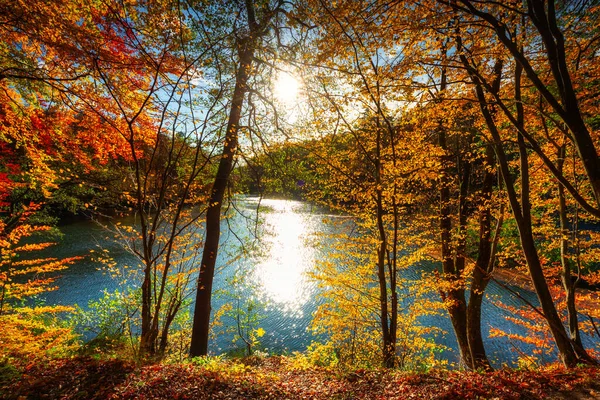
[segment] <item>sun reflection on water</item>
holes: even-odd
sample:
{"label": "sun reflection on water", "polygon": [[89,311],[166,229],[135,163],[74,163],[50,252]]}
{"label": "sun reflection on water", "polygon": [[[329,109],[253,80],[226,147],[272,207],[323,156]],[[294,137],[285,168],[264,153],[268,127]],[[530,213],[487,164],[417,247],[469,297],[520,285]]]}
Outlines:
{"label": "sun reflection on water", "polygon": [[262,204],[270,211],[263,214],[264,222],[264,237],[265,251],[256,266],[256,276],[266,295],[274,307],[282,307],[285,311],[299,313],[303,304],[308,301],[311,289],[305,273],[314,267],[315,250],[305,242],[314,228],[309,214],[299,209],[304,206],[300,202],[277,200],[263,200]]}

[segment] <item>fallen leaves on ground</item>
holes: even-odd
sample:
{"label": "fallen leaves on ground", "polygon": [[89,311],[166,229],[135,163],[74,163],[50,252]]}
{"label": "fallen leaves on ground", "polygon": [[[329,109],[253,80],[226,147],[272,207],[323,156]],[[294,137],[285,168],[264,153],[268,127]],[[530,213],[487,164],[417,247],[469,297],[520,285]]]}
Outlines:
{"label": "fallen leaves on ground", "polygon": [[10,399],[250,399],[600,399],[600,369],[587,367],[572,370],[554,369],[527,371],[504,369],[488,373],[443,370],[420,374],[380,370],[371,371],[359,370],[349,372],[315,367],[298,370],[286,357],[269,357],[249,365],[239,361],[227,361],[217,368],[200,367],[193,364],[161,364],[141,366],[118,360],[96,360],[91,358],[79,357],[32,364],[24,367],[20,373],[0,380],[0,397]]}

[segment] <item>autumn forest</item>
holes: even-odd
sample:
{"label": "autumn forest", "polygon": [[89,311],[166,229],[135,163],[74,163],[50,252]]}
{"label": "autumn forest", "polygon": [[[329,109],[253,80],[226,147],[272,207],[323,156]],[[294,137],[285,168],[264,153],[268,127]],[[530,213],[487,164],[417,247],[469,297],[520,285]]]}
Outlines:
{"label": "autumn forest", "polygon": [[[559,398],[577,385],[581,398],[598,398],[600,347],[600,5],[596,0],[406,0],[402,1],[218,0],[0,0],[0,397],[21,398],[46,390],[46,398],[333,398],[407,398],[406,389],[423,398],[543,398],[551,392]],[[311,335],[301,351],[271,353],[265,344],[264,305],[257,297],[256,254],[264,253],[268,198],[283,204],[309,205],[321,228],[309,234],[280,216],[271,218],[282,232],[298,229],[294,241],[320,254],[301,275],[316,289],[307,329]],[[87,304],[45,301],[46,295],[61,288],[62,278],[85,262],[92,263],[118,287],[98,294]],[[130,258],[119,258],[106,248],[87,246],[83,251],[57,252],[64,240],[63,227],[82,220],[92,221]],[[270,262],[279,273],[302,257],[294,254]],[[505,344],[507,355],[499,361],[488,346],[495,341]],[[234,339],[227,353],[214,344],[223,335]],[[489,321],[484,315],[490,306],[503,316]],[[451,348],[436,339],[441,336],[451,337]],[[243,220],[249,235],[236,234]],[[247,216],[240,209],[256,202]]]}

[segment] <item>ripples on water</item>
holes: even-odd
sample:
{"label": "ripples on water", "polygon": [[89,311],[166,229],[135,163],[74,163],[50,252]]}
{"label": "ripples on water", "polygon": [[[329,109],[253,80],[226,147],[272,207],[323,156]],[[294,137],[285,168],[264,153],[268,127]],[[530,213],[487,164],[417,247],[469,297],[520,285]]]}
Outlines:
{"label": "ripples on water", "polygon": [[[261,326],[266,330],[266,335],[261,341],[262,345],[274,352],[303,350],[313,337],[308,330],[312,313],[316,306],[316,284],[307,278],[307,272],[312,270],[319,253],[318,249],[308,244],[311,236],[323,230],[323,223],[319,214],[306,203],[296,201],[247,198],[241,202],[238,208],[243,214],[236,218],[256,218],[256,207],[260,206],[257,225],[246,225],[245,232],[236,232],[235,238],[257,232],[259,236],[254,238],[259,244],[259,250],[241,262],[243,267],[251,271],[253,279],[262,300],[266,305]],[[232,241],[232,237],[226,236],[221,238],[225,246]],[[240,227],[242,223],[234,223],[233,226]]]}
{"label": "ripples on water", "polygon": [[305,244],[309,235],[315,233],[318,228],[313,215],[302,212],[303,204],[297,202],[265,200],[262,205],[270,211],[263,214],[263,237],[261,241],[265,253],[257,263],[255,267],[255,273],[264,292],[272,302],[284,305],[291,311],[297,311],[308,301],[313,290],[312,284],[307,281],[306,272],[312,269],[315,261],[315,249]]}
{"label": "ripples on water", "polygon": [[[328,255],[326,242],[317,247],[310,244],[316,234],[331,233],[341,230],[344,225],[330,223],[326,221],[338,216],[332,216],[303,202],[252,198],[243,198],[237,202],[237,210],[223,226],[218,264],[222,265],[241,251],[242,247],[254,248],[220,271],[215,278],[215,289],[225,289],[226,278],[236,271],[243,270],[259,292],[254,294],[266,305],[260,325],[266,332],[260,343],[271,351],[278,352],[302,350],[314,339],[308,330],[312,315],[318,304],[316,284],[305,275],[313,269],[316,261]],[[100,298],[104,289],[114,290],[116,286],[108,275],[98,270],[98,265],[87,259],[68,268],[57,282],[58,290],[46,294],[46,301],[51,304],[78,304],[85,307],[88,301]],[[119,265],[135,263],[135,259],[112,240],[111,235],[100,226],[90,221],[82,221],[61,227],[65,238],[59,245],[47,250],[52,256],[61,257],[87,254],[90,249],[100,247],[108,249]],[[519,307],[522,303],[491,281],[483,309],[483,329],[485,338],[490,326],[499,326],[509,332],[523,333],[522,328],[505,321],[506,312],[494,304],[490,299]],[[511,362],[514,358],[513,347],[518,346],[523,351],[531,351],[519,343],[511,342],[506,339],[488,339],[486,343],[489,358],[497,363]],[[425,318],[422,323],[439,326],[448,333],[435,339],[449,348],[457,348],[447,316]],[[432,264],[412,267],[405,271],[405,278],[417,279],[424,269],[434,269]],[[227,351],[233,347],[231,336],[223,335],[218,338],[215,344],[219,351]],[[444,354],[450,361],[456,361],[457,357],[455,350]],[[214,311],[226,300],[217,298],[213,303]],[[533,293],[521,292],[530,301],[536,302]],[[260,212],[256,214],[256,207],[260,204]],[[131,218],[121,221],[131,224]]]}

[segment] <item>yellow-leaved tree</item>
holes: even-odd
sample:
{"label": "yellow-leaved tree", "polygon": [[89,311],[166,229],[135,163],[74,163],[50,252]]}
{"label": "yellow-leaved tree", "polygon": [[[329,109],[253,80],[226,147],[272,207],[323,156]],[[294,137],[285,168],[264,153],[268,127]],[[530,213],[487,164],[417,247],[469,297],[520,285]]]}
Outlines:
{"label": "yellow-leaved tree", "polygon": [[9,363],[35,360],[48,355],[59,355],[76,348],[76,336],[70,328],[58,321],[57,314],[72,311],[72,307],[37,305],[33,300],[39,294],[56,289],[53,284],[59,272],[82,257],[72,257],[61,259],[53,257],[40,258],[28,255],[56,244],[43,239],[43,234],[50,231],[51,227],[44,225],[34,225],[29,220],[40,206],[31,205],[24,208],[17,219],[8,225],[4,220],[0,220],[0,324],[3,328],[0,332],[0,363]]}

